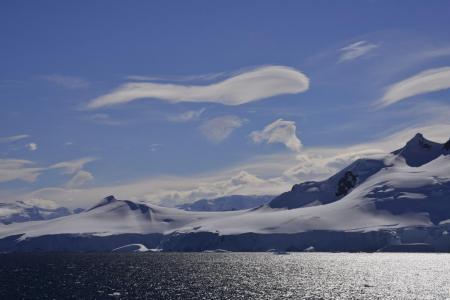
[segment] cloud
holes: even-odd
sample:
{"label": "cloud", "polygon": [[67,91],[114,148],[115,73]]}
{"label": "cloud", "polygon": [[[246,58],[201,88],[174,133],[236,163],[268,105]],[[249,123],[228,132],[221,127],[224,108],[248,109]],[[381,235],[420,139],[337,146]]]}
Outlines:
{"label": "cloud", "polygon": [[364,41],[359,41],[340,49],[341,54],[339,60],[339,62],[353,60],[366,54],[374,49],[378,47],[378,45],[374,44],[368,42],[363,40]]}
{"label": "cloud", "polygon": [[207,81],[219,78],[224,76],[226,72],[221,72],[219,73],[211,73],[199,75],[176,76],[165,77],[163,76],[149,76],[135,75],[131,75],[124,77],[128,80],[139,81],[168,81],[177,82],[200,81]]}
{"label": "cloud", "polygon": [[326,151],[325,149],[316,149],[308,151],[303,154],[297,156],[295,162],[293,162],[293,166],[284,171],[282,174],[288,178],[293,178],[298,181],[311,180],[320,180],[328,177],[350,164],[354,161],[361,158],[375,158],[388,152],[381,149],[368,147],[363,149],[330,149],[330,151]]}
{"label": "cloud", "polygon": [[19,134],[21,135],[17,135],[8,137],[4,137],[0,138],[0,143],[8,143],[13,142],[27,138],[31,137],[30,136],[26,134]]}
{"label": "cloud", "polygon": [[154,143],[149,146],[151,152],[156,152],[159,148],[163,146],[163,144],[158,143]]}
{"label": "cloud", "polygon": [[203,177],[197,186],[191,187],[181,190],[161,191],[158,196],[160,205],[174,206],[180,203],[192,202],[201,199],[210,199],[230,195],[246,195],[269,194],[277,194],[277,192],[284,190],[285,186],[283,185],[280,189],[280,183],[273,181],[262,179],[246,171],[241,170],[234,174],[228,178],[221,178],[210,181]]}
{"label": "cloud", "polygon": [[90,83],[83,79],[78,77],[69,76],[58,74],[53,74],[51,75],[47,75],[40,77],[43,79],[47,81],[69,89],[76,89],[88,87]]}
{"label": "cloud", "polygon": [[170,116],[169,115],[167,119],[170,121],[175,122],[187,122],[191,121],[198,120],[203,113],[204,113],[206,109],[204,108],[202,108],[198,110],[192,110],[186,111],[180,114]]}
{"label": "cloud", "polygon": [[242,119],[237,116],[230,115],[228,116],[224,116],[211,119],[203,123],[199,128],[203,135],[207,137],[211,142],[216,143],[220,143],[225,139],[236,129],[240,127],[247,121]]}
{"label": "cloud", "polygon": [[169,206],[198,200],[204,198],[213,198],[230,195],[273,195],[278,194],[290,188],[290,185],[278,180],[268,179],[264,179],[244,170],[233,169],[219,172],[183,177],[163,176],[143,179],[136,181],[127,183],[96,187],[84,188],[75,188],[61,187],[45,188],[21,195],[17,195],[15,200],[26,199],[34,199],[39,198],[53,200],[61,205],[74,208],[79,207],[88,207],[108,195],[113,194],[119,199],[126,199],[163,204]]}
{"label": "cloud", "polygon": [[95,158],[91,157],[86,157],[78,159],[67,161],[60,162],[52,165],[47,168],[50,169],[62,169],[64,174],[73,174],[81,170],[84,166],[84,165],[88,163],[96,160]]}
{"label": "cloud", "polygon": [[55,209],[59,207],[54,201],[45,199],[34,198],[30,199],[27,199],[20,202],[26,206],[31,207],[32,207],[36,206],[45,209]]}
{"label": "cloud", "polygon": [[382,98],[376,103],[380,107],[385,107],[400,101],[414,96],[437,91],[448,89],[450,88],[450,67],[443,67],[423,71],[414,76],[407,78],[388,87]]}
{"label": "cloud", "polygon": [[300,152],[302,147],[302,143],[296,135],[296,127],[295,122],[291,121],[286,121],[282,119],[279,119],[268,125],[261,131],[253,131],[250,135],[251,139],[256,143],[260,143],[265,141],[267,144],[274,143],[281,143],[294,152]]}
{"label": "cloud", "polygon": [[[366,157],[373,158],[400,148],[419,131],[427,138],[441,143],[449,140],[450,124],[447,119],[447,123],[443,123],[412,127],[388,135],[384,134],[382,138],[356,144],[336,147],[319,147],[302,149],[301,153],[280,153],[253,157],[249,160],[240,162],[225,169],[187,176],[161,176],[146,178],[128,182],[92,187],[50,187],[28,192],[22,192],[8,193],[4,190],[0,190],[0,202],[28,199],[48,199],[56,202],[60,205],[74,208],[90,206],[105,196],[112,194],[119,198],[172,205],[195,201],[204,198],[212,198],[236,194],[247,195],[275,195],[289,190],[293,184],[311,180],[323,180],[330,176],[356,159]],[[33,164],[27,161],[9,161],[11,165]],[[0,179],[2,173],[0,168]]]}
{"label": "cloud", "polygon": [[30,143],[25,146],[31,151],[36,151],[38,147],[36,143]]}
{"label": "cloud", "polygon": [[[38,177],[42,173],[49,170],[54,169],[62,169],[64,174],[74,174],[82,170],[84,165],[95,160],[95,158],[85,157],[85,158],[57,163],[50,166],[44,167],[34,167],[35,163],[31,161],[27,160],[15,159],[0,159],[0,182],[6,182],[16,180],[20,180],[28,182],[34,182]],[[84,178],[87,178],[87,174],[83,173],[78,176],[84,175]]]}
{"label": "cloud", "polygon": [[0,159],[0,182],[5,182],[15,180],[20,180],[30,182],[34,182],[40,174],[44,169],[37,167],[29,167],[35,163],[27,160],[11,159]]}
{"label": "cloud", "polygon": [[71,188],[77,188],[82,186],[86,183],[94,179],[93,175],[89,172],[88,171],[80,170],[66,183],[66,187]]}
{"label": "cloud", "polygon": [[111,92],[92,100],[88,103],[87,108],[92,109],[108,106],[122,104],[145,98],[149,98],[165,100],[171,102],[205,102],[218,103],[226,105],[239,105],[283,94],[294,94],[306,91],[309,87],[309,80],[307,76],[295,69],[283,66],[266,66],[239,73],[227,79],[208,85],[184,85],[142,82],[136,82],[123,84]]}

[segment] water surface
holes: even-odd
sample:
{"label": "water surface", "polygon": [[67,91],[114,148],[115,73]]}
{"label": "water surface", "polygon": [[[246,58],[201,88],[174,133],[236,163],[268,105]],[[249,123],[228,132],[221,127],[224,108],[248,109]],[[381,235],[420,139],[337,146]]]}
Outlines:
{"label": "water surface", "polygon": [[268,253],[143,253],[139,254],[97,253],[80,254],[49,253],[45,254],[0,254],[0,299],[181,299],[450,299],[450,254],[431,254],[379,253],[371,254],[325,253],[296,253],[288,255],[276,255]]}

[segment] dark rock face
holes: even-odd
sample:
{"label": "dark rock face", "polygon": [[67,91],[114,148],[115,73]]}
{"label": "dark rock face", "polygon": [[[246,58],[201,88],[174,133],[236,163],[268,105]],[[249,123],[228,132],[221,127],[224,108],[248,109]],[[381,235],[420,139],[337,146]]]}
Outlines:
{"label": "dark rock face", "polygon": [[443,147],[446,151],[450,151],[450,138],[443,146]]}
{"label": "dark rock face", "polygon": [[428,150],[431,149],[431,145],[423,138],[421,140],[420,138],[418,142],[421,147]]}
{"label": "dark rock face", "polygon": [[336,196],[343,196],[347,195],[350,190],[356,186],[357,180],[357,176],[352,173],[351,171],[347,171],[344,176],[344,177],[339,180],[337,189]]}
{"label": "dark rock face", "polygon": [[412,167],[419,167],[435,159],[443,154],[443,144],[438,143],[425,139],[422,134],[418,133],[412,139],[407,142],[405,146],[391,153],[397,155],[403,158],[408,165]]}

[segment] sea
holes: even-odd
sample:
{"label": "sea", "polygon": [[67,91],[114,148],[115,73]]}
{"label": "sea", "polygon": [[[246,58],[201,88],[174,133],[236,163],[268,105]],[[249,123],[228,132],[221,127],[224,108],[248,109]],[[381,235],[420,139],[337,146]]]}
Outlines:
{"label": "sea", "polygon": [[202,299],[422,299],[450,299],[450,254],[402,253],[290,253],[286,255],[279,255],[271,253],[35,253],[31,254],[0,254],[0,299]]}

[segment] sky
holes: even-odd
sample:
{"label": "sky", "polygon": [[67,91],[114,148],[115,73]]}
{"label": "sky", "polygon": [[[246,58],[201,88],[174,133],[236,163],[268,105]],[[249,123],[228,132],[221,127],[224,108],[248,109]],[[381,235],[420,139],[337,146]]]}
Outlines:
{"label": "sky", "polygon": [[0,202],[25,201],[49,203],[70,207],[86,207],[108,195],[171,206],[200,199],[237,194],[280,194],[301,181],[324,179],[357,158],[384,154],[399,148],[417,132],[421,132],[428,138],[444,143],[450,136],[450,1],[361,1],[1,1],[0,9]]}

